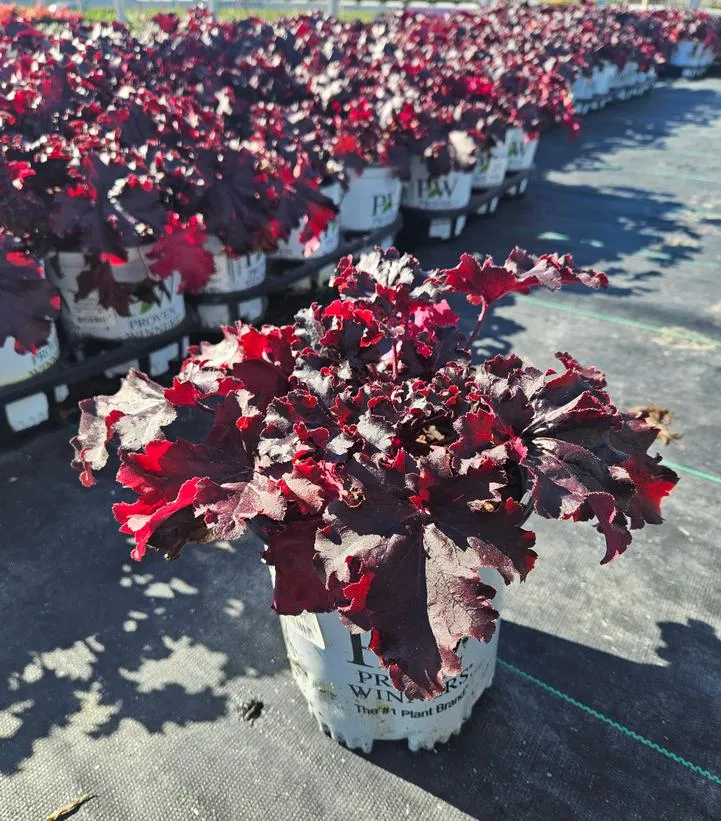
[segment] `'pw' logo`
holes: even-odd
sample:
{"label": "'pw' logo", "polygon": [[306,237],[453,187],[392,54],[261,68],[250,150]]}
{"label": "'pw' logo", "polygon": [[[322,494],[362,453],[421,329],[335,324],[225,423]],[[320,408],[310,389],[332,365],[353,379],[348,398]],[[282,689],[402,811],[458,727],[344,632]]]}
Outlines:
{"label": "'pw' logo", "polygon": [[418,180],[417,187],[419,199],[427,198],[428,199],[434,199],[444,197],[450,198],[454,193],[457,183],[455,179],[451,182],[447,177],[435,180]]}
{"label": "'pw' logo", "polygon": [[374,217],[377,216],[386,214],[392,210],[394,206],[392,194],[376,194],[373,198],[373,209],[372,213]]}

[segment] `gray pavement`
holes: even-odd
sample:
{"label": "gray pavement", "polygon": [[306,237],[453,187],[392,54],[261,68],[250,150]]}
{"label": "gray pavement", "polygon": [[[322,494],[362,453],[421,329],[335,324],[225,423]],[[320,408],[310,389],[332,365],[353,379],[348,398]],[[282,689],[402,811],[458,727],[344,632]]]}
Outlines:
{"label": "gray pavement", "polygon": [[[36,821],[82,792],[97,795],[75,815],[81,821],[444,819],[707,821],[721,818],[721,577],[719,560],[721,341],[721,79],[660,86],[648,97],[590,116],[577,143],[556,132],[540,145],[541,176],[524,200],[504,204],[496,220],[474,223],[459,242],[418,252],[427,265],[451,263],[463,249],[503,253],[516,243],[540,250],[572,251],[580,262],[610,271],[613,285],[608,294],[546,293],[500,306],[490,320],[489,352],[511,349],[540,366],[550,366],[556,349],[606,370],[614,397],[622,407],[651,402],[672,408],[683,440],[664,454],[688,470],[665,508],[666,526],[641,531],[626,555],[602,568],[600,538],[588,526],[533,521],[542,558],[526,584],[508,591],[496,680],[459,737],[437,751],[412,754],[400,744],[379,744],[371,755],[354,754],[318,732],[289,676],[278,623],[270,608],[270,582],[255,542],[196,547],[172,565],[152,556],[136,565],[108,510],[119,495],[108,472],[91,491],[82,489],[69,467],[68,428],[44,431],[0,452],[0,821]],[[255,697],[266,706],[254,724],[242,720],[242,704]]]}

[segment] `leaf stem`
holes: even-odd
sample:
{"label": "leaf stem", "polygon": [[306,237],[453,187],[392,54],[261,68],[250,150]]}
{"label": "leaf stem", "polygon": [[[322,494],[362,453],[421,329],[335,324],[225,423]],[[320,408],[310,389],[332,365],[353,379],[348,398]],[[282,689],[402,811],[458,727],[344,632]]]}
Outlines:
{"label": "leaf stem", "polygon": [[477,322],[468,341],[468,346],[470,350],[473,343],[477,337],[481,326],[485,318],[488,306],[488,304],[485,298],[481,297],[481,307]]}

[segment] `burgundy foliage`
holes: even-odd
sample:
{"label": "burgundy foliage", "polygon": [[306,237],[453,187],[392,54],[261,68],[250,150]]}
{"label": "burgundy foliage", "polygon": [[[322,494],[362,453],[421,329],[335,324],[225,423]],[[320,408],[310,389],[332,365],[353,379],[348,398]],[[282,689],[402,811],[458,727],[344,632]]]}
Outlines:
{"label": "burgundy foliage", "polygon": [[[525,578],[536,562],[535,534],[524,526],[530,512],[549,518],[591,522],[605,539],[604,563],[626,550],[633,530],[661,522],[659,504],[676,483],[676,475],[648,453],[657,433],[639,416],[624,415],[611,403],[603,374],[559,352],[557,369],[541,372],[508,355],[473,365],[469,343],[445,297],[460,292],[485,312],[491,303],[510,293],[571,283],[605,288],[605,275],[578,269],[570,256],[534,256],[515,248],[502,265],[465,254],[456,268],[426,273],[414,258],[393,249],[339,262],[335,282],[340,297],[325,307],[316,304],[298,313],[293,326],[253,328],[239,324],[225,329],[222,342],[193,347],[172,387],[164,389],[133,371],[117,395],[85,401],[79,435],[72,441],[83,483],[92,484],[92,471],[106,464],[108,442],[115,435],[121,447],[118,479],[136,498],[114,506],[121,530],[135,538],[134,558],[141,558],[149,546],[173,559],[186,543],[240,538],[249,527],[266,541],[265,561],[275,569],[274,608],[282,614],[336,610],[352,631],[371,631],[371,644],[396,686],[412,698],[430,698],[442,691],[444,678],[460,672],[457,644],[466,636],[488,641],[496,627],[495,586]],[[212,422],[195,442],[164,435],[180,408]]]}
{"label": "burgundy foliage", "polygon": [[60,309],[60,299],[54,287],[46,280],[41,264],[27,252],[19,241],[6,235],[0,235],[0,348],[10,339],[14,339],[14,349],[20,353],[35,351],[46,343],[53,326],[53,320],[58,316]]}

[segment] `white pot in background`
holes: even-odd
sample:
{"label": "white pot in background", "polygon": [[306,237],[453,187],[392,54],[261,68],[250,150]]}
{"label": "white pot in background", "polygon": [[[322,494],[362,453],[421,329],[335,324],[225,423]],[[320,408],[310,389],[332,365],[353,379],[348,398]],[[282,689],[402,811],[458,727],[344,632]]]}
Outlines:
{"label": "white pot in background", "polygon": [[593,71],[592,80],[593,95],[603,97],[609,94],[613,80],[617,71],[615,65],[606,61],[602,66],[596,66]]}
{"label": "white pot in background", "polygon": [[404,184],[402,200],[403,205],[425,211],[431,211],[461,209],[470,202],[473,180],[473,173],[469,171],[452,171],[439,177],[431,177],[425,162],[420,157],[413,157],[411,161],[411,168],[410,179]]}
{"label": "white pot in background", "polygon": [[594,88],[593,77],[588,77],[584,75],[579,75],[574,82],[572,88],[572,94],[575,101],[583,102],[591,100],[595,93]]}
{"label": "white pot in background", "polygon": [[696,42],[689,40],[680,40],[670,58],[670,65],[680,67],[689,67],[695,65],[695,60]]}
{"label": "white pot in background", "polygon": [[523,129],[519,127],[508,129],[506,137],[506,145],[508,149],[508,171],[512,172],[530,169],[533,164],[539,141],[538,137],[531,140],[527,140],[526,135]]}
{"label": "white pot in background", "polygon": [[[180,276],[176,273],[161,281],[156,290],[159,303],[131,300],[129,317],[120,316],[114,309],[101,307],[97,292],[78,301],[74,298],[78,290],[77,279],[86,266],[84,254],[75,252],[59,252],[53,255],[47,268],[49,276],[61,293],[63,301],[61,320],[69,332],[76,335],[108,340],[121,340],[154,336],[169,330],[180,324],[185,319],[185,305],[183,297],[179,292]],[[128,250],[129,259],[127,263],[113,267],[113,274],[118,282],[137,283],[148,277],[151,261],[147,259],[147,249],[132,248]]]}
{"label": "white pot in background", "polygon": [[[59,357],[59,344],[56,330],[53,326],[47,342],[35,353],[16,353],[14,339],[7,339],[0,349],[0,386],[4,386],[19,383],[47,370],[57,362]],[[49,419],[49,405],[45,394],[38,393],[9,403],[3,407],[10,428],[16,432],[32,427]],[[67,395],[67,387],[60,386],[54,390],[56,401],[62,401]]]}
{"label": "white pot in background", "polygon": [[699,59],[699,64],[701,68],[707,68],[711,66],[715,59],[715,54],[712,49],[708,48],[705,44],[702,44],[698,59]]}
{"label": "white pot in background", "polygon": [[[214,255],[215,272],[208,283],[203,289],[201,293],[224,294],[252,287],[262,283],[266,277],[267,256],[263,253],[256,252],[238,257],[229,257],[225,252],[222,242],[215,235],[207,238],[205,247]],[[232,323],[231,311],[227,305],[198,305],[198,314],[204,328],[215,328]],[[259,296],[238,303],[238,316],[248,322],[256,322],[262,319],[265,312],[265,299]]]}
{"label": "white pot in background", "polygon": [[504,181],[508,163],[508,151],[505,142],[496,145],[486,151],[482,152],[473,173],[472,184],[472,189],[487,189],[501,185]]}
{"label": "white pot in background", "polygon": [[631,88],[637,85],[640,81],[638,63],[634,61],[629,61],[624,68],[623,77],[623,83],[626,88]]}
{"label": "white pot in background", "polygon": [[[305,245],[299,239],[304,226],[300,226],[293,230],[288,240],[283,240],[278,243],[278,249],[272,254],[272,258],[303,261],[328,254],[336,250],[340,242],[340,228],[339,219],[335,218],[318,237],[319,246],[307,256],[304,252]],[[320,192],[331,199],[337,207],[342,203],[343,193],[341,183],[337,182],[320,188]]]}
{"label": "white pot in background", "polygon": [[[304,614],[297,617],[280,617],[292,674],[320,728],[349,747],[370,751],[375,740],[407,739],[410,749],[429,748],[446,741],[461,728],[479,697],[492,683],[496,661],[498,628],[490,644],[470,639],[463,642],[458,651],[463,663],[463,673],[446,682],[446,691],[431,701],[409,700],[392,686],[387,670],[381,667],[376,655],[367,649],[369,633],[352,635],[340,622],[338,614]],[[484,570],[481,574],[484,581],[497,589],[495,607],[499,609],[503,581],[494,571]]]}
{"label": "white pot in background", "polygon": [[[104,308],[100,305],[98,294],[94,293],[78,301],[74,298],[78,290],[77,279],[86,266],[85,254],[76,252],[58,252],[50,256],[48,267],[49,276],[61,293],[63,303],[60,321],[72,335],[112,341],[152,337],[170,330],[182,323],[186,315],[184,297],[179,293],[180,276],[177,272],[159,282],[156,291],[158,302],[145,302],[134,299],[130,302],[129,317],[120,316],[113,308]],[[128,263],[113,266],[113,274],[118,282],[137,283],[149,277],[152,261],[147,258],[149,247],[128,249]],[[170,360],[178,356],[178,344],[172,343],[150,354],[150,374],[155,376],[167,371]],[[138,360],[131,360],[106,369],[106,376],[124,375],[130,367],[138,367]]]}
{"label": "white pot in background", "polygon": [[641,80],[641,87],[643,93],[651,89],[656,84],[657,75],[654,67],[650,66],[645,72],[639,72]]}
{"label": "white pot in background", "polygon": [[342,201],[339,220],[341,229],[358,232],[370,231],[393,223],[398,216],[401,198],[401,181],[392,175],[391,168],[373,166],[365,168],[360,175],[349,172],[349,187]]}

